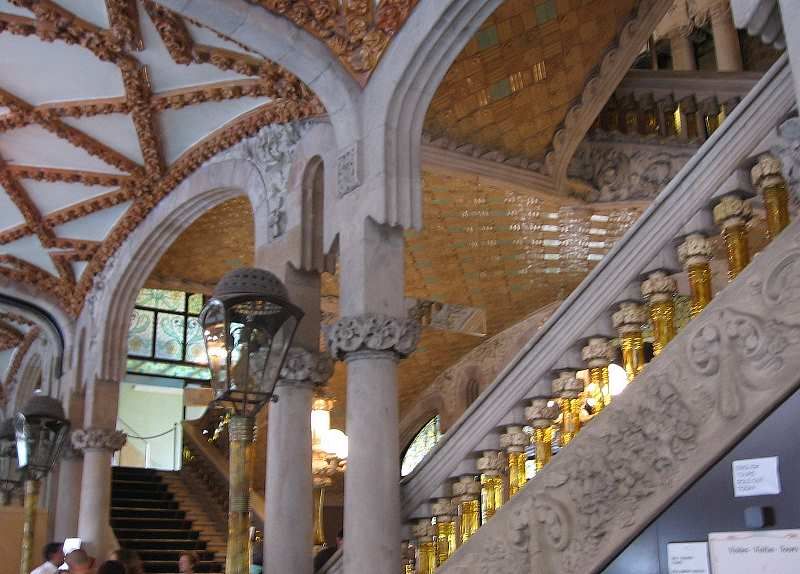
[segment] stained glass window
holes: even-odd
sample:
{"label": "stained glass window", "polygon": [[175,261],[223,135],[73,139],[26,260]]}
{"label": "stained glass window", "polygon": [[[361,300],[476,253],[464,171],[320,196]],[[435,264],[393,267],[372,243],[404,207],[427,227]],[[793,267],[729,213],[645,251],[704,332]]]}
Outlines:
{"label": "stained glass window", "polygon": [[141,289],[137,297],[135,309],[132,314],[128,338],[128,358],[127,369],[131,373],[200,380],[210,379],[200,324],[197,317],[203,306],[203,294],[192,294],[179,291],[152,289]]}
{"label": "stained glass window", "polygon": [[401,462],[401,476],[406,476],[412,472],[416,467],[433,448],[437,444],[441,437],[440,424],[440,418],[437,414],[422,428],[411,442],[404,455]]}

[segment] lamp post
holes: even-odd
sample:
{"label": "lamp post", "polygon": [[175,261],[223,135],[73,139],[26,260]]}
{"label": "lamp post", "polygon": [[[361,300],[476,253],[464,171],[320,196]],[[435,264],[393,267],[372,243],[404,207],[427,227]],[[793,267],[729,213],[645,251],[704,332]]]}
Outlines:
{"label": "lamp post", "polygon": [[70,424],[65,416],[61,403],[56,399],[37,393],[31,398],[15,416],[14,425],[19,470],[24,478],[25,489],[24,510],[24,522],[20,568],[20,574],[28,574],[30,570],[35,523],[35,516],[41,480],[49,473],[58,458],[69,432]]}
{"label": "lamp post", "polygon": [[14,420],[11,418],[6,418],[0,425],[0,504],[4,505],[8,504],[13,493],[22,484],[21,475],[18,468],[16,446],[16,440],[14,428]]}
{"label": "lamp post", "polygon": [[249,459],[251,455],[254,414],[271,400],[277,400],[274,391],[280,371],[298,324],[304,313],[290,302],[286,288],[276,276],[266,270],[251,268],[242,268],[230,272],[221,279],[199,317],[202,326],[216,402],[228,408],[232,414],[229,429],[230,443],[229,466],[229,517],[226,574],[249,574],[250,562],[249,533],[250,494]]}
{"label": "lamp post", "polygon": [[341,430],[330,428],[330,413],[334,404],[334,399],[321,393],[314,399],[311,416],[312,444],[312,472],[314,491],[314,545],[315,549],[326,546],[324,530],[324,505],[326,489],[332,485],[334,476],[344,471],[348,452],[348,438]]}

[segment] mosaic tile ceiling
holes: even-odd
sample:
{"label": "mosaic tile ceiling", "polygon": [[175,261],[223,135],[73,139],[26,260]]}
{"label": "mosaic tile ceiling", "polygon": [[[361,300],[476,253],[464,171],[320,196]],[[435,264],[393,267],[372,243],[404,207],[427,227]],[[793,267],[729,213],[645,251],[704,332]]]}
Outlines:
{"label": "mosaic tile ceiling", "polygon": [[570,105],[580,94],[591,73],[632,15],[637,0],[506,0],[487,21],[458,57],[437,90],[427,114],[424,129],[432,139],[441,138],[486,149],[501,151],[509,157],[522,157],[532,161],[542,161],[556,130],[562,123]]}
{"label": "mosaic tile ceiling", "polygon": [[[639,208],[617,209],[575,204],[556,198],[486,183],[476,177],[425,172],[423,176],[424,202],[424,226],[421,232],[406,232],[406,296],[484,308],[490,337],[545,305],[568,294],[638,216]],[[206,285],[208,290],[230,268],[253,263],[252,213],[245,198],[231,200],[202,216],[179,237],[157,266],[148,286],[178,288],[182,285]],[[410,407],[421,390],[431,384],[437,375],[485,339],[467,334],[425,329],[417,351],[400,365],[400,396],[401,412]],[[332,314],[337,313],[338,285],[335,275],[323,276],[323,309]],[[340,425],[345,401],[344,367],[339,364],[331,384],[339,400],[333,422]]]}
{"label": "mosaic tile ceiling", "polygon": [[147,0],[0,0],[0,247],[0,274],[19,282],[36,285],[76,315],[96,273],[153,206],[205,160],[269,123],[290,121],[323,111],[317,99],[297,78],[275,64],[259,58],[240,45],[192,21],[185,20]]}

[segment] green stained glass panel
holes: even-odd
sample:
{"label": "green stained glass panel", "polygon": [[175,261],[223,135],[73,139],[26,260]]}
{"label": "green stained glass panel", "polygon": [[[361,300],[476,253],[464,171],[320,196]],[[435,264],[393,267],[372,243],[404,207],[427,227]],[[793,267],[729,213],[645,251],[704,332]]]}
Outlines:
{"label": "green stained glass panel", "polygon": [[201,327],[198,319],[190,316],[187,323],[186,353],[185,358],[186,362],[202,364],[207,364],[207,356],[204,344]]}
{"label": "green stained glass panel", "polygon": [[135,374],[154,375],[158,376],[205,381],[210,380],[210,372],[207,367],[179,364],[175,364],[129,358],[127,361],[127,372]]}
{"label": "green stained glass panel", "polygon": [[132,313],[128,337],[128,354],[143,356],[151,356],[152,352],[154,312],[136,309]]}
{"label": "green stained glass panel", "polygon": [[185,293],[180,291],[165,290],[159,289],[140,289],[135,305],[140,306],[149,307],[171,311],[184,312],[186,302]]}
{"label": "green stained glass panel", "polygon": [[203,305],[203,298],[202,294],[191,294],[188,299],[188,314],[198,315],[202,309]]}
{"label": "green stained glass panel", "polygon": [[155,357],[158,358],[174,360],[183,360],[182,354],[184,345],[184,316],[167,313],[159,313],[157,323]]}
{"label": "green stained glass panel", "polygon": [[441,437],[440,424],[440,417],[437,415],[428,422],[419,432],[412,441],[403,457],[401,464],[401,476],[406,476],[411,473],[414,469],[434,447],[438,442]]}

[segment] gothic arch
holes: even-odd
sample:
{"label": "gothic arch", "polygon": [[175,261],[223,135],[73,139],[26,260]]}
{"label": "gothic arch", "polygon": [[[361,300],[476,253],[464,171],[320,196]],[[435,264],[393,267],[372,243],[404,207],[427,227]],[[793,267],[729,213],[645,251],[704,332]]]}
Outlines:
{"label": "gothic arch", "polygon": [[[254,164],[245,160],[233,159],[207,165],[199,169],[156,206],[139,226],[127,237],[101,275],[96,278],[79,321],[81,326],[87,326],[90,337],[85,356],[87,365],[82,368],[87,382],[91,383],[96,379],[111,381],[120,381],[125,372],[127,330],[136,295],[163,254],[181,233],[206,211],[234,197],[245,196],[249,198],[256,219],[265,217],[267,200],[261,176]],[[260,234],[256,225],[256,246],[258,250]]]}

